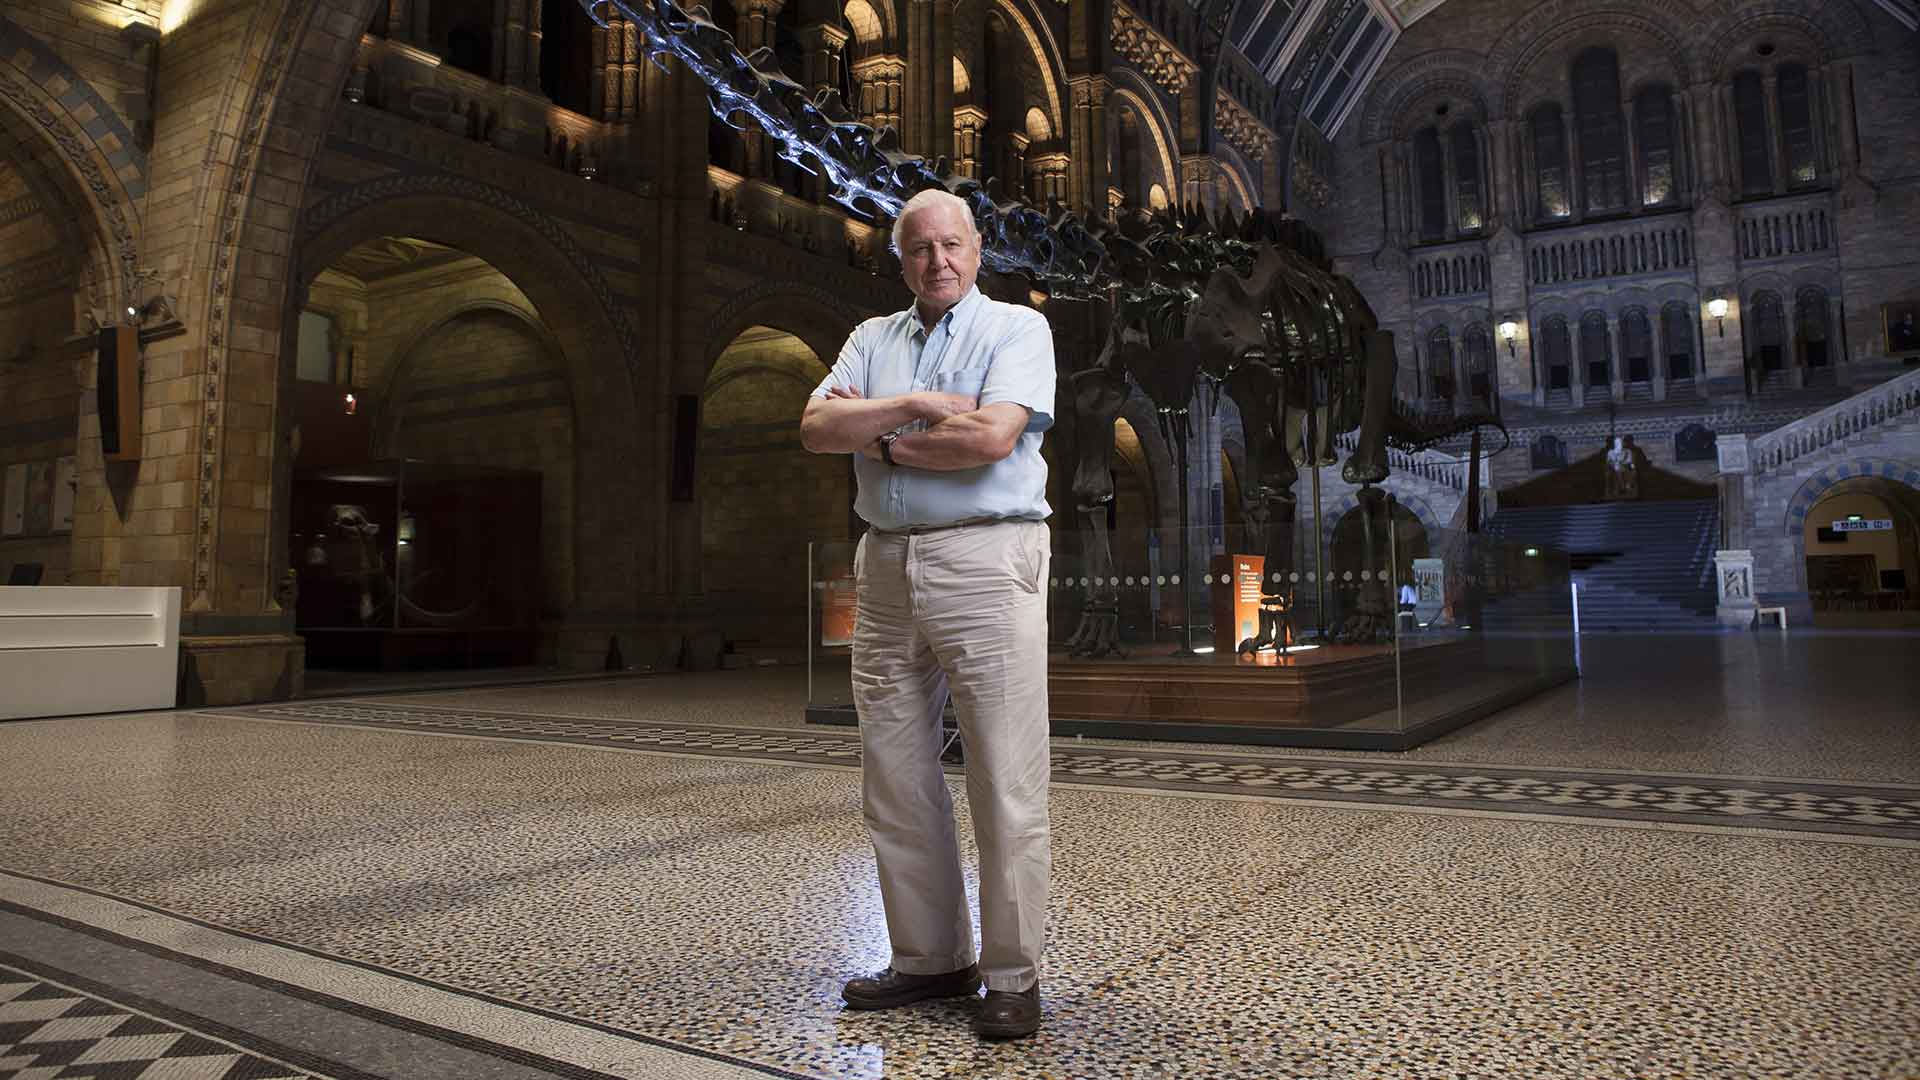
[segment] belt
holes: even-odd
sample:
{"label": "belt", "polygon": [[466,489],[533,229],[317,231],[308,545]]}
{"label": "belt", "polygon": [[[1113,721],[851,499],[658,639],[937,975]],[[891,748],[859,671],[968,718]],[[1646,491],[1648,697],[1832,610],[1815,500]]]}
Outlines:
{"label": "belt", "polygon": [[900,529],[883,529],[876,527],[870,527],[870,531],[889,536],[913,536],[968,527],[999,524],[1018,523],[1025,519],[1018,519],[991,517],[977,517],[944,524],[931,524],[910,526]]}

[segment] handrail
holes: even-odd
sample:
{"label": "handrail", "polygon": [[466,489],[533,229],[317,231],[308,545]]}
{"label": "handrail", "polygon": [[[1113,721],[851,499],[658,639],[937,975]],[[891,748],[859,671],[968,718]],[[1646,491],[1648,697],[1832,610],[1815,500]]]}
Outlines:
{"label": "handrail", "polygon": [[1755,438],[1750,445],[1751,468],[1757,475],[1781,469],[1799,458],[1857,434],[1889,422],[1920,408],[1920,370],[1913,370],[1871,387],[1847,399]]}

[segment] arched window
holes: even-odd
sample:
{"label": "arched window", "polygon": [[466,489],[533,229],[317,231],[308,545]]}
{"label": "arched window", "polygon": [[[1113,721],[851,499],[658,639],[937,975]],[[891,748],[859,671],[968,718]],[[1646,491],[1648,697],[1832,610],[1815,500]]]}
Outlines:
{"label": "arched window", "polygon": [[1734,110],[1738,136],[1738,156],[1741,178],[1741,192],[1745,195],[1769,194],[1773,189],[1773,177],[1769,145],[1770,139],[1763,79],[1757,72],[1747,71],[1736,76],[1733,86]]}
{"label": "arched window", "polygon": [[1601,312],[1590,312],[1582,317],[1580,327],[1580,352],[1585,374],[1584,385],[1590,388],[1607,386],[1611,380],[1611,361],[1609,335],[1606,317]]}
{"label": "arched window", "polygon": [[1560,105],[1549,103],[1538,108],[1531,114],[1529,122],[1532,134],[1537,199],[1536,216],[1543,220],[1565,219],[1571,211],[1568,177],[1565,133]]}
{"label": "arched window", "polygon": [[1622,361],[1625,367],[1626,381],[1633,383],[1647,383],[1651,381],[1653,351],[1650,326],[1645,310],[1637,307],[1622,313],[1620,330]]}
{"label": "arched window", "polygon": [[1772,292],[1761,292],[1754,295],[1750,305],[1750,311],[1753,322],[1754,364],[1761,373],[1777,371],[1785,366],[1785,322],[1783,305],[1780,297]]}
{"label": "arched window", "polygon": [[1640,204],[1649,207],[1668,206],[1678,201],[1680,182],[1675,150],[1673,103],[1671,92],[1666,86],[1655,86],[1642,91],[1635,99],[1635,122],[1640,161],[1638,180]]}
{"label": "arched window", "polygon": [[1667,304],[1662,311],[1662,339],[1667,360],[1667,376],[1669,380],[1692,379],[1694,370],[1693,317],[1691,306],[1676,300]]}
{"label": "arched window", "polygon": [[1456,220],[1461,233],[1476,232],[1484,227],[1485,212],[1482,193],[1481,162],[1479,143],[1472,125],[1459,122],[1451,131],[1450,138],[1454,169]]}
{"label": "arched window", "polygon": [[1446,190],[1441,144],[1437,130],[1428,127],[1417,134],[1414,141],[1414,164],[1417,181],[1418,236],[1423,241],[1438,241],[1446,237]]}
{"label": "arched window", "polygon": [[1782,66],[1778,73],[1778,103],[1785,155],[1784,165],[1788,184],[1797,187],[1811,185],[1819,180],[1816,141],[1808,73],[1805,67],[1797,65]]}
{"label": "arched window", "polygon": [[1492,396],[1492,372],[1493,356],[1490,337],[1485,326],[1476,324],[1467,328],[1463,337],[1464,359],[1470,395],[1477,401],[1491,406]]}
{"label": "arched window", "polygon": [[1564,317],[1556,316],[1548,319],[1541,327],[1542,357],[1548,391],[1569,389],[1571,382],[1571,344],[1568,326]]}
{"label": "arched window", "polygon": [[1827,293],[1818,287],[1809,286],[1800,290],[1796,298],[1796,324],[1802,360],[1809,369],[1825,368],[1830,364],[1828,315],[1829,305]]}
{"label": "arched window", "polygon": [[1627,170],[1624,120],[1622,116],[1617,57],[1611,49],[1591,49],[1580,55],[1573,67],[1574,104],[1578,126],[1584,206],[1588,213],[1598,213],[1627,208]]}
{"label": "arched window", "polygon": [[1429,393],[1431,398],[1440,401],[1450,401],[1454,395],[1455,383],[1453,365],[1453,354],[1450,333],[1446,327],[1438,327],[1431,332],[1428,340]]}

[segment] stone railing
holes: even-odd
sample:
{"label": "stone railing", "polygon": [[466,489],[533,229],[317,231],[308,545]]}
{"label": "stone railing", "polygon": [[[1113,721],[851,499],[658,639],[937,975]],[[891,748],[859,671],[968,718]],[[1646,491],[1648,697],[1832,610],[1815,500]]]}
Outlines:
{"label": "stone railing", "polygon": [[1784,469],[1797,459],[1899,418],[1920,408],[1920,370],[1914,370],[1863,391],[1843,401],[1752,440],[1750,450],[1750,467],[1757,475]]}
{"label": "stone railing", "polygon": [[1489,263],[1484,240],[1471,240],[1417,250],[1410,262],[1411,293],[1417,303],[1421,301],[1486,295],[1489,289]]}
{"label": "stone railing", "polygon": [[1527,247],[1529,285],[1540,288],[1604,279],[1671,272],[1690,268],[1694,261],[1694,247],[1689,220],[1681,215],[1665,215],[1650,219],[1637,219],[1531,235]]}
{"label": "stone railing", "polygon": [[541,162],[588,179],[616,180],[616,186],[638,189],[650,187],[637,176],[612,176],[601,154],[609,126],[555,104],[537,94],[452,67],[438,57],[407,44],[368,34],[361,37],[354,67],[342,91],[347,100],[518,156]]}
{"label": "stone railing", "polygon": [[[1449,489],[1457,493],[1463,493],[1467,490],[1470,465],[1466,458],[1454,456],[1432,449],[1411,452],[1389,447],[1387,453],[1389,467],[1397,474],[1414,477]],[[1357,444],[1357,432],[1335,436],[1335,446],[1345,452],[1352,452]],[[1482,455],[1482,490],[1490,490],[1490,477],[1487,457]]]}
{"label": "stone railing", "polygon": [[1741,258],[1747,261],[1829,254],[1836,251],[1836,242],[1831,219],[1832,195],[1821,193],[1740,206],[1738,210],[1738,235]]}

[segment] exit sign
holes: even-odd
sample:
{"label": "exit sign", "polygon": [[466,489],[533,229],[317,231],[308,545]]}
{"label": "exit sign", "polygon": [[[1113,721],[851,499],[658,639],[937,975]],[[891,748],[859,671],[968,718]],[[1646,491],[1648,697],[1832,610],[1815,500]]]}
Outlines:
{"label": "exit sign", "polygon": [[1833,522],[1831,527],[1833,532],[1854,532],[1893,531],[1893,522],[1889,519],[1863,519],[1861,520],[1837,520]]}

